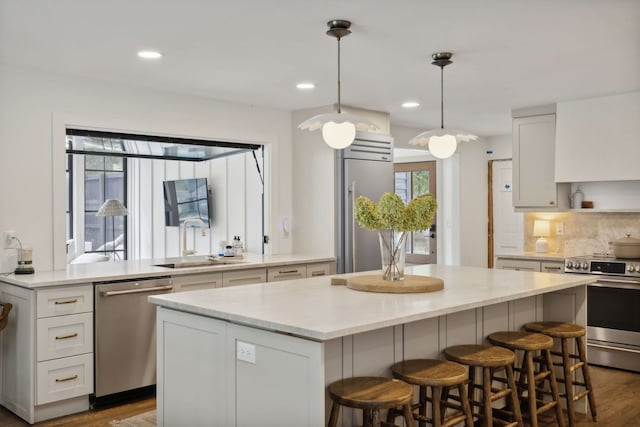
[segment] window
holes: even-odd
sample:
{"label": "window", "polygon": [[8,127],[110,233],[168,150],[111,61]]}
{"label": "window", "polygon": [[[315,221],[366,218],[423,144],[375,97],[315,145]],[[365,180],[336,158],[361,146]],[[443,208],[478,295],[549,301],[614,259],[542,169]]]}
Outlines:
{"label": "window", "polygon": [[[435,161],[427,162],[401,163],[394,164],[395,182],[395,191],[402,200],[406,204],[411,200],[421,195],[432,193],[435,197],[435,178],[436,174],[435,170],[436,166]],[[435,224],[431,229],[412,232],[407,240],[407,261],[413,263],[436,263],[436,255]]]}
{"label": "window", "polygon": [[127,259],[127,229],[126,216],[102,217],[96,215],[100,208],[107,199],[116,199],[120,201],[126,206],[126,190],[127,176],[126,159],[119,157],[85,155],[84,160],[84,230],[85,252],[93,252],[104,253],[117,259]]}
{"label": "window", "polygon": [[66,238],[68,242],[73,238],[73,171],[73,157],[70,155],[66,155],[66,185],[67,189],[66,196]]}

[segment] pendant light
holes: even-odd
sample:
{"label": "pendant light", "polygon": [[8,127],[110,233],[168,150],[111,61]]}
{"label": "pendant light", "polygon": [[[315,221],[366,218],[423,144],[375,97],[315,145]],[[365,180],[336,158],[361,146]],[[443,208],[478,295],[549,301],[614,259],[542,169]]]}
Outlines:
{"label": "pendant light", "polygon": [[337,149],[342,149],[348,147],[352,143],[355,138],[356,130],[363,131],[374,131],[378,130],[378,126],[368,120],[349,114],[342,113],[341,108],[340,58],[340,42],[342,37],[351,34],[350,27],[352,22],[345,20],[339,20],[338,19],[327,22],[329,29],[326,34],[337,39],[338,45],[338,69],[337,92],[337,113],[321,114],[308,119],[301,123],[297,128],[312,131],[322,128],[322,133],[324,141],[332,148]]}
{"label": "pendant light", "polygon": [[463,131],[446,129],[444,127],[443,75],[443,71],[444,67],[452,63],[451,58],[453,53],[447,52],[439,52],[432,55],[432,64],[441,68],[441,128],[424,132],[418,135],[409,141],[410,145],[428,146],[429,151],[431,155],[437,158],[442,159],[450,157],[456,150],[458,143],[470,141],[478,139],[477,136]]}

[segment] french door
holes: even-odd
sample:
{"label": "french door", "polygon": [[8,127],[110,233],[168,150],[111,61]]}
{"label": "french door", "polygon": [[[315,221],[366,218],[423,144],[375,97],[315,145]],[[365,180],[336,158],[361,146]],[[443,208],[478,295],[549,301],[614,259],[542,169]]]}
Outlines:
{"label": "french door", "polygon": [[[426,161],[424,162],[398,163],[394,164],[394,185],[395,191],[406,204],[411,200],[421,195],[430,193],[436,196],[436,161]],[[436,230],[436,221],[434,217],[433,224],[430,229],[411,232],[407,239],[406,257],[406,261],[410,263],[421,264],[433,264],[437,262],[437,254],[436,249],[437,245]]]}

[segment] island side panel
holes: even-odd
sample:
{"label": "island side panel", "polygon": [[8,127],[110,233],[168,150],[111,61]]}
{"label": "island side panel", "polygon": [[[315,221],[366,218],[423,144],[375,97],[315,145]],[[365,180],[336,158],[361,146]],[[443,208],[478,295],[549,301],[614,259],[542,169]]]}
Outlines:
{"label": "island side panel", "polygon": [[233,390],[226,389],[230,383],[228,377],[226,346],[227,340],[227,322],[215,319],[158,307],[157,316],[157,427],[181,425],[200,426],[216,426],[223,427],[228,425],[227,398],[233,395]]}

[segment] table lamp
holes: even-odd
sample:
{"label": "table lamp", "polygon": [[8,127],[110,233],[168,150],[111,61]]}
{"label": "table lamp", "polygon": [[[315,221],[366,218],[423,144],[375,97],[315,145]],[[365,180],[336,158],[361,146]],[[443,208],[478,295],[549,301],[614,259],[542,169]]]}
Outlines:
{"label": "table lamp", "polygon": [[536,253],[547,253],[548,249],[548,241],[544,238],[550,235],[550,222],[546,220],[535,220],[534,222],[533,235],[538,237],[536,244]]}
{"label": "table lamp", "polygon": [[[113,199],[107,199],[96,214],[96,216],[112,217],[112,235],[113,239],[111,243],[112,244],[113,258],[114,262],[117,254],[115,240],[115,216],[125,216],[129,213],[126,208],[119,200]],[[105,253],[107,248],[105,244]]]}

